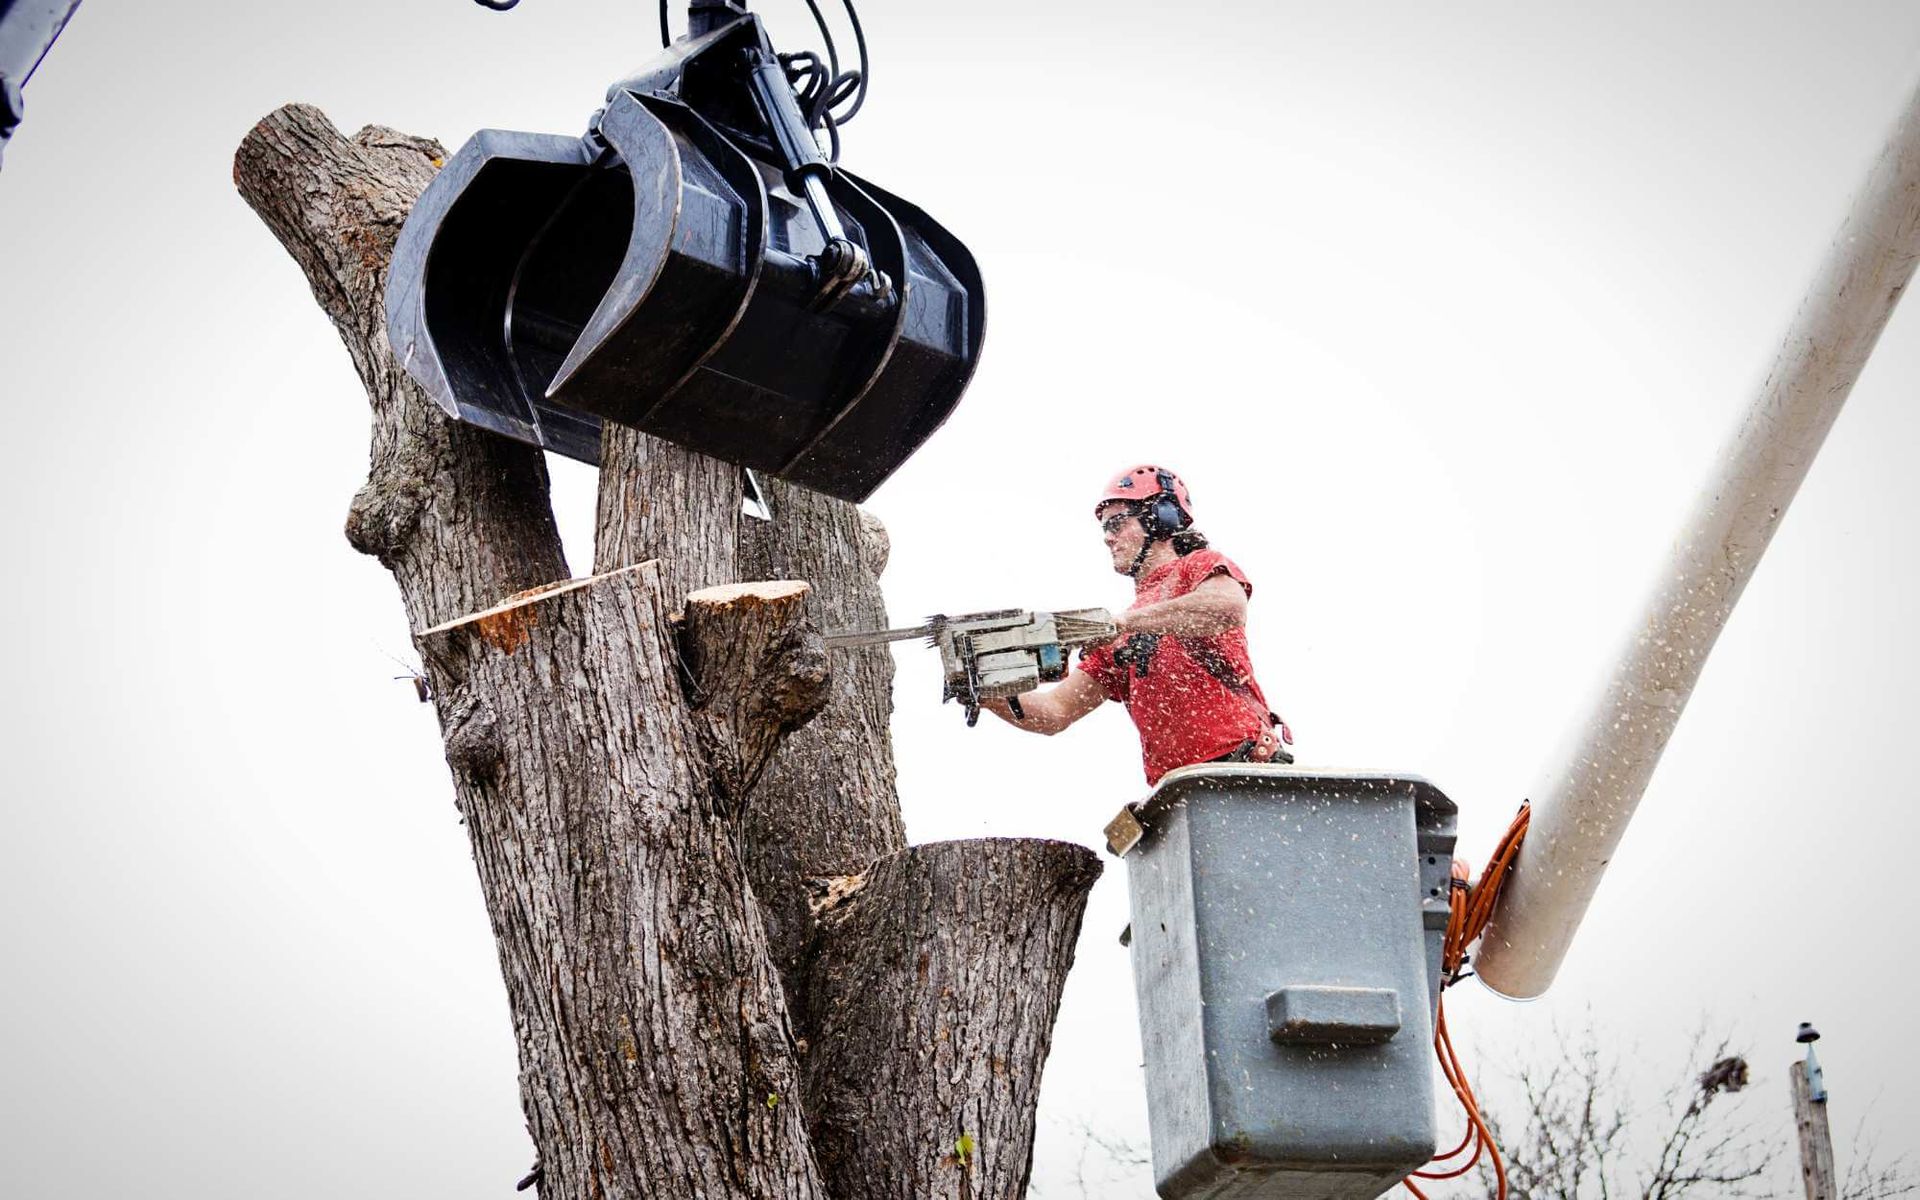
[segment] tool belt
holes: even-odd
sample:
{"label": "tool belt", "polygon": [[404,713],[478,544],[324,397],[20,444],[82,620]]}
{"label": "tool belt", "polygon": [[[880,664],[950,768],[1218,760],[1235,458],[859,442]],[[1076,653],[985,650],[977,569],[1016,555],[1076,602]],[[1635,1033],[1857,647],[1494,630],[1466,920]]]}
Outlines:
{"label": "tool belt", "polygon": [[[1247,739],[1231,751],[1210,761],[1217,763],[1243,763],[1270,762],[1285,765],[1294,763],[1294,756],[1279,737],[1269,733],[1263,737]],[[1262,748],[1263,744],[1271,747],[1271,752],[1264,757],[1255,757],[1256,751]]]}

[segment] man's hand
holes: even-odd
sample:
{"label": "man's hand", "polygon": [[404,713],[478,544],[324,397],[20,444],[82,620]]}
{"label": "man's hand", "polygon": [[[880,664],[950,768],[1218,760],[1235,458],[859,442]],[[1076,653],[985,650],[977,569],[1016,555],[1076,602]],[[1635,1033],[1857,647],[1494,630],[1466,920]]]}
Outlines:
{"label": "man's hand", "polygon": [[1215,574],[1187,595],[1147,605],[1115,615],[1115,624],[1122,637],[1134,633],[1155,633],[1189,637],[1207,637],[1244,625],[1248,598],[1241,584],[1226,574]]}

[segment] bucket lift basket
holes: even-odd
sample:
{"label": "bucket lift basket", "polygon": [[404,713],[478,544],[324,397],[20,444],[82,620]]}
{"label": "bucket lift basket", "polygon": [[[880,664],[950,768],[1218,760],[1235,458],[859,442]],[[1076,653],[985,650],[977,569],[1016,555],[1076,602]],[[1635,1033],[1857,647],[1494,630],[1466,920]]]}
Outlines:
{"label": "bucket lift basket", "polygon": [[1202,764],[1169,772],[1146,801],[1123,812],[1107,830],[1129,866],[1130,946],[1138,1003],[1157,1195],[1169,1200],[1374,1200],[1431,1160],[1439,1137],[1432,1066],[1456,829],[1456,805],[1427,781],[1411,775],[1312,771],[1282,766]]}
{"label": "bucket lift basket", "polygon": [[844,499],[862,501],[915,451],[956,406],[979,358],[985,293],[966,247],[917,207],[828,163],[816,145],[757,17],[733,6],[695,5],[695,28],[645,71],[615,84],[584,138],[483,129],[457,151],[423,193],[398,238],[387,293],[388,334],[397,356],[445,412],[457,419],[597,465],[601,421],[613,421]]}

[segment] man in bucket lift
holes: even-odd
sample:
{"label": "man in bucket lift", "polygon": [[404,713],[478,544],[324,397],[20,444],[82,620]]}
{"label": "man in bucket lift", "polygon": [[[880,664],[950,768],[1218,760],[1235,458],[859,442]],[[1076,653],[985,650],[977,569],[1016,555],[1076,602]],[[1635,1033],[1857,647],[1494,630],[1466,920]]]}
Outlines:
{"label": "man in bucket lift", "polygon": [[1152,464],[1126,469],[1110,482],[1094,508],[1116,572],[1134,577],[1136,595],[1133,605],[1114,619],[1119,635],[1113,643],[1084,651],[1076,671],[1057,686],[1020,697],[1025,717],[1015,719],[1006,700],[987,700],[981,705],[1017,728],[1048,735],[1060,732],[1110,699],[1125,704],[1140,733],[1146,778],[1150,786],[1174,768],[1205,762],[1292,762],[1290,731],[1268,705],[1253,675],[1245,635],[1246,608],[1253,588],[1241,570],[1195,530],[1187,488],[1174,473]]}

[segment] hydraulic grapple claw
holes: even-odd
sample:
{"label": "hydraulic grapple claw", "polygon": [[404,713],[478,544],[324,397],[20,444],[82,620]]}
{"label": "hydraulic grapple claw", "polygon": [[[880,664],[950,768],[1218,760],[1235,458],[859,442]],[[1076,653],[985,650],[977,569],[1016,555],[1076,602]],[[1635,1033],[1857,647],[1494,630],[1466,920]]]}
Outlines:
{"label": "hydraulic grapple claw", "polygon": [[387,299],[389,334],[397,355],[443,409],[456,418],[595,464],[601,421],[624,423],[708,454],[850,500],[865,500],[955,408],[978,360],[985,300],[977,267],[962,244],[919,209],[815,157],[783,120],[752,64],[772,60],[759,20],[748,14],[678,42],[658,65],[615,86],[588,136],[579,139],[493,130],[475,134],[425,190],[398,239]]}

